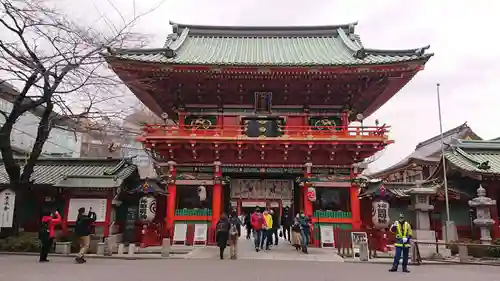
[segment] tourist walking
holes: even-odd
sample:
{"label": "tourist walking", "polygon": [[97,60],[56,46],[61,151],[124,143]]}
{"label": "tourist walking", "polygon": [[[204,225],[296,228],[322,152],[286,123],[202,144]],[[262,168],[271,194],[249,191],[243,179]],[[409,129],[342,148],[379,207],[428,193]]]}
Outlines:
{"label": "tourist walking", "polygon": [[290,214],[290,209],[287,207],[285,207],[282,214],[281,219],[282,230],[284,239],[289,241],[290,242],[291,242],[290,229],[293,223],[293,218]]}
{"label": "tourist walking", "polygon": [[254,243],[256,252],[259,252],[259,247],[261,244],[261,242],[264,238],[264,234],[265,228],[264,230],[266,223],[263,214],[261,213],[259,208],[257,207],[255,211],[251,216],[251,225],[254,235]]}
{"label": "tourist walking", "polygon": [[301,248],[303,253],[307,254],[308,252],[308,245],[310,242],[310,238],[311,224],[310,219],[306,216],[305,215],[303,211],[301,211],[298,220],[300,226],[301,232],[300,231],[301,237]]}
{"label": "tourist walking", "polygon": [[393,265],[389,272],[395,272],[398,270],[399,262],[402,256],[402,271],[409,274],[408,265],[409,253],[410,245],[410,241],[412,237],[412,229],[410,224],[405,219],[403,214],[400,214],[399,219],[390,227],[390,231],[396,235],[395,250]]}
{"label": "tourist walking", "polygon": [[61,222],[61,217],[58,211],[56,211],[53,213],[47,212],[43,214],[39,231],[38,236],[39,241],[40,239],[40,247],[39,262],[49,262],[48,258],[48,254],[52,247],[54,241],[55,231],[55,226]]}
{"label": "tourist walking", "polygon": [[299,223],[299,219],[300,215],[299,216],[298,212],[295,218],[291,227],[292,233],[291,242],[292,244],[296,249],[298,252],[301,248],[301,228]]}
{"label": "tourist walking", "polygon": [[228,242],[229,237],[230,225],[229,219],[225,213],[223,213],[220,219],[217,223],[216,228],[216,241],[220,251],[220,260],[224,259],[224,252]]}
{"label": "tourist walking", "polygon": [[271,235],[271,239],[270,241],[272,245],[273,241],[272,237],[274,237],[274,245],[278,245],[279,237],[278,231],[280,227],[280,218],[278,213],[274,212],[275,211],[271,209],[270,212],[271,217],[272,215],[272,222]]}
{"label": "tourist walking", "polygon": [[244,222],[246,229],[246,239],[249,240],[252,232],[251,215],[249,212],[248,214],[246,214]]}
{"label": "tourist walking", "polygon": [[241,221],[238,217],[236,213],[234,211],[229,220],[230,226],[229,234],[230,256],[231,259],[237,259],[237,249],[238,241],[241,235]]}
{"label": "tourist walking", "polygon": [[94,231],[94,224],[96,220],[96,213],[92,212],[92,208],[90,207],[88,212],[89,213],[85,214],[85,209],[86,208],[82,207],[78,209],[78,213],[77,220],[75,226],[75,235],[77,236],[80,247],[80,249],[75,260],[78,263],[85,263],[84,255],[86,254],[89,248],[90,244],[90,236]]}
{"label": "tourist walking", "polygon": [[266,248],[264,249],[269,250],[272,243],[272,233],[273,221],[272,216],[267,209],[263,212],[264,222],[265,220],[263,237],[261,240],[260,248],[263,249],[265,243]]}

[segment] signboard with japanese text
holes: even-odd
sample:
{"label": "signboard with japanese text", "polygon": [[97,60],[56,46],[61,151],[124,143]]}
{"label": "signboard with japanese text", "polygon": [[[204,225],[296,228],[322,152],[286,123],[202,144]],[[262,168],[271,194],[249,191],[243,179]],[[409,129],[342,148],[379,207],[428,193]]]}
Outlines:
{"label": "signboard with japanese text", "polygon": [[173,241],[173,245],[185,245],[186,241],[187,233],[187,224],[183,223],[177,223],[179,224],[175,224],[174,230]]}
{"label": "signboard with japanese text", "polygon": [[193,245],[196,246],[206,246],[207,242],[207,234],[208,228],[207,224],[195,224],[194,233]]}
{"label": "signboard with japanese text", "polygon": [[9,228],[13,226],[14,213],[15,201],[15,192],[10,189],[6,189],[0,192],[0,228]]}
{"label": "signboard with japanese text", "polygon": [[107,206],[107,199],[83,198],[71,198],[69,202],[69,210],[67,218],[67,222],[76,222],[77,217],[78,213],[78,209],[82,207],[84,208],[87,213],[91,207],[93,211],[96,215],[96,222],[106,222]]}
{"label": "signboard with japanese text", "polygon": [[360,252],[361,244],[368,241],[368,237],[366,232],[351,232],[352,248],[353,254],[359,254]]}
{"label": "signboard with japanese text", "polygon": [[333,227],[330,225],[321,225],[320,227],[321,247],[324,248],[333,248],[334,246],[334,234]]}

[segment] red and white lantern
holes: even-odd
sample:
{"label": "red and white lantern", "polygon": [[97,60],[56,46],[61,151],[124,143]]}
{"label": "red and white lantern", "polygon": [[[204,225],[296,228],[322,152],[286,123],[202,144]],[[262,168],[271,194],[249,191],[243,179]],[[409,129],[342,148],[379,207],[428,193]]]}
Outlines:
{"label": "red and white lantern", "polygon": [[316,191],[314,187],[308,187],[307,193],[307,197],[310,202],[315,202],[316,200]]}

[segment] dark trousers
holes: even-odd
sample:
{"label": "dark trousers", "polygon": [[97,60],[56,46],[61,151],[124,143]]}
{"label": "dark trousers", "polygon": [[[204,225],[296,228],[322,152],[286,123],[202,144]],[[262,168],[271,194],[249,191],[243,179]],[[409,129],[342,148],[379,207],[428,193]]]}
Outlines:
{"label": "dark trousers", "polygon": [[283,225],[283,235],[284,239],[289,241],[289,242],[291,241],[291,237],[290,228],[291,227]]}
{"label": "dark trousers", "polygon": [[[279,240],[278,230],[277,228],[273,228],[272,230],[272,234],[270,235],[274,236],[274,244],[277,245],[278,245],[278,240],[279,242],[278,238]],[[271,238],[271,245],[273,241]]]}
{"label": "dark trousers", "polygon": [[217,232],[216,236],[217,246],[219,247],[220,251],[220,259],[223,259],[225,249],[227,246],[229,235],[229,233],[227,232]]}
{"label": "dark trousers", "polygon": [[263,234],[264,234],[264,230],[254,230],[254,241],[255,249],[258,249],[260,245],[262,240],[264,239]]}
{"label": "dark trousers", "polygon": [[260,244],[260,248],[263,249],[264,247],[264,243],[265,241],[266,249],[272,244],[272,236],[273,230],[271,229],[266,229],[268,230],[263,230],[262,235],[261,243]]}
{"label": "dark trousers", "polygon": [[52,247],[53,242],[53,238],[49,238],[45,239],[41,239],[40,242],[40,261],[44,261],[47,260],[48,254]]}
{"label": "dark trousers", "polygon": [[250,225],[247,225],[246,227],[247,231],[246,235],[246,239],[250,239],[251,235],[252,229]]}
{"label": "dark trousers", "polygon": [[402,256],[402,266],[403,270],[407,268],[409,256],[409,247],[395,247],[395,252],[393,266],[394,269],[397,269],[399,265],[399,262]]}

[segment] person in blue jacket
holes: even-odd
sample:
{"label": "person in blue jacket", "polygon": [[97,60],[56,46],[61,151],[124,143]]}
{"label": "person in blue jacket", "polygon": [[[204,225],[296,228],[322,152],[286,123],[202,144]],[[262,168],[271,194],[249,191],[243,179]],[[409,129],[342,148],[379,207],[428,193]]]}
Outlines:
{"label": "person in blue jacket", "polygon": [[410,224],[405,219],[403,214],[400,214],[399,219],[390,227],[390,231],[396,235],[395,250],[394,260],[392,268],[388,271],[392,272],[396,272],[398,270],[399,262],[402,256],[402,271],[409,274],[408,265],[409,253],[410,245],[410,241],[412,237],[412,229]]}

